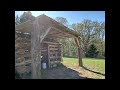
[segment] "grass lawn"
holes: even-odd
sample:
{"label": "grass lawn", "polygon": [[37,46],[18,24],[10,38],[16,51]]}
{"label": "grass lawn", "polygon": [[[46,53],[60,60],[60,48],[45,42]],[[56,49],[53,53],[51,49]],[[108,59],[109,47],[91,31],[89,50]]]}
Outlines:
{"label": "grass lawn", "polygon": [[[67,67],[75,70],[80,73],[80,75],[85,77],[97,79],[104,79],[105,78],[104,73],[105,75],[105,60],[104,59],[100,59],[88,58],[83,58],[83,66],[87,68],[87,69],[80,68],[78,65],[78,58],[71,58],[63,57],[63,62],[62,63]],[[98,73],[95,73],[96,72]]]}

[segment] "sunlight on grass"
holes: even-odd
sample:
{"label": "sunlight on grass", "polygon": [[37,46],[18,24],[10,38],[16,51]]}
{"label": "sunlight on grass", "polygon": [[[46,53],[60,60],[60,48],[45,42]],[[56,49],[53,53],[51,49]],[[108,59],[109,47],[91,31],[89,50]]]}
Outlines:
{"label": "sunlight on grass", "polygon": [[[89,69],[100,73],[105,74],[105,60],[103,59],[87,58],[83,58],[83,66],[87,67]],[[67,66],[75,68],[73,67],[75,67],[79,68],[77,67],[78,65],[78,58],[71,58],[63,57],[63,62],[62,63]],[[97,75],[96,73],[95,78],[104,78],[104,77],[98,74]]]}

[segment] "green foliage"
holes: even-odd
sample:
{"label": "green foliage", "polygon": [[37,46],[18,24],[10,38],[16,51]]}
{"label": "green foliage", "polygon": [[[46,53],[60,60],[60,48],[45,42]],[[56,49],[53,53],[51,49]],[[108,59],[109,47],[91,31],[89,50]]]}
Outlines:
{"label": "green foliage", "polygon": [[[88,20],[86,19],[84,20],[80,23],[73,23],[71,26],[72,29],[80,34],[81,38],[81,43],[82,53],[82,57],[85,57],[91,55],[89,56],[100,58],[104,58],[105,56],[104,57],[105,49],[105,39],[104,41],[105,37],[105,23],[103,22],[100,23],[100,22]],[[62,38],[61,43],[63,43],[63,56],[72,57],[77,57],[77,49],[76,45],[74,41],[74,39],[70,39],[66,38],[67,39],[63,39]],[[61,17],[57,17],[56,20],[57,21],[64,25],[68,24],[70,23],[66,20],[66,18]],[[90,45],[93,44],[96,46],[97,52],[91,52],[88,50]],[[66,25],[68,26],[70,25]]]}
{"label": "green foliage", "polygon": [[96,39],[96,38],[92,40],[91,43],[92,44],[94,44],[99,52],[97,56],[97,58],[105,58],[105,41],[100,39]]}
{"label": "green foliage", "polygon": [[98,50],[97,52],[97,49],[95,45],[94,44],[90,45],[90,47],[88,49],[87,54],[86,52],[86,57],[96,58],[99,52]]}

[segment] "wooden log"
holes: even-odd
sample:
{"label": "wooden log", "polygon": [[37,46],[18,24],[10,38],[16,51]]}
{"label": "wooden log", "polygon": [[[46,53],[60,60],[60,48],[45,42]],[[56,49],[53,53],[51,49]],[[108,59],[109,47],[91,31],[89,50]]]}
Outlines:
{"label": "wooden log", "polygon": [[15,67],[18,73],[19,71],[20,74],[25,73],[31,72],[31,63],[23,63],[25,64],[20,63],[20,64],[15,66]]}
{"label": "wooden log", "polygon": [[83,66],[82,57],[82,51],[80,42],[81,40],[79,36],[78,38],[78,45],[79,45],[78,49],[79,61],[79,66],[83,67],[81,66]]}
{"label": "wooden log", "polygon": [[31,44],[29,43],[17,43],[16,42],[15,47],[20,49],[20,48],[22,49],[25,48],[23,49],[27,48],[31,48]]}
{"label": "wooden log", "polygon": [[82,67],[83,66],[82,59],[82,52],[80,42],[80,40],[81,42],[80,37],[76,38],[74,38],[76,44],[78,48],[78,57],[79,63],[78,61],[79,65],[80,66]]}
{"label": "wooden log", "polygon": [[48,45],[48,64],[49,68],[51,68],[50,61],[50,55],[49,44]]}
{"label": "wooden log", "polygon": [[83,66],[81,53],[81,49],[79,47],[78,49],[78,54],[79,62],[79,66],[83,67],[81,66]]}
{"label": "wooden log", "polygon": [[32,63],[32,60],[28,60],[20,63],[15,63],[15,66],[20,66]]}
{"label": "wooden log", "polygon": [[53,44],[54,47],[54,44],[58,44],[61,45],[63,43],[52,42],[46,41],[41,42],[44,43]]}
{"label": "wooden log", "polygon": [[18,49],[16,52],[16,54],[24,54],[24,51],[26,50],[22,49]]}
{"label": "wooden log", "polygon": [[[44,38],[50,30],[52,28],[44,27],[45,26],[39,23],[42,23],[38,21],[38,17],[33,24],[34,28],[32,33],[31,34],[31,44],[32,44],[31,48],[32,52],[31,50],[32,58],[32,62],[33,60],[32,64],[33,70],[32,68],[32,73],[33,79],[40,79],[41,77],[41,42],[42,42]],[[47,30],[44,30],[45,29]]]}
{"label": "wooden log", "polygon": [[59,49],[57,48],[51,48],[48,50],[53,50],[54,51]]}

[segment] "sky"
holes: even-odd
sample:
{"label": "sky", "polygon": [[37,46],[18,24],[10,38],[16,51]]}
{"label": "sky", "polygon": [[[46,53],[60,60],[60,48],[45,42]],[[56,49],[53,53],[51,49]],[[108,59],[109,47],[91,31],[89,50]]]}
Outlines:
{"label": "sky", "polygon": [[[79,23],[83,21],[84,19],[88,19],[93,21],[104,22],[105,22],[105,11],[31,11],[32,15],[36,17],[42,14],[44,14],[54,19],[57,17],[63,17],[67,19],[69,23],[69,24],[78,23],[79,21]],[[19,16],[23,14],[23,12],[26,12],[24,11],[15,11],[15,16],[18,15]]]}

